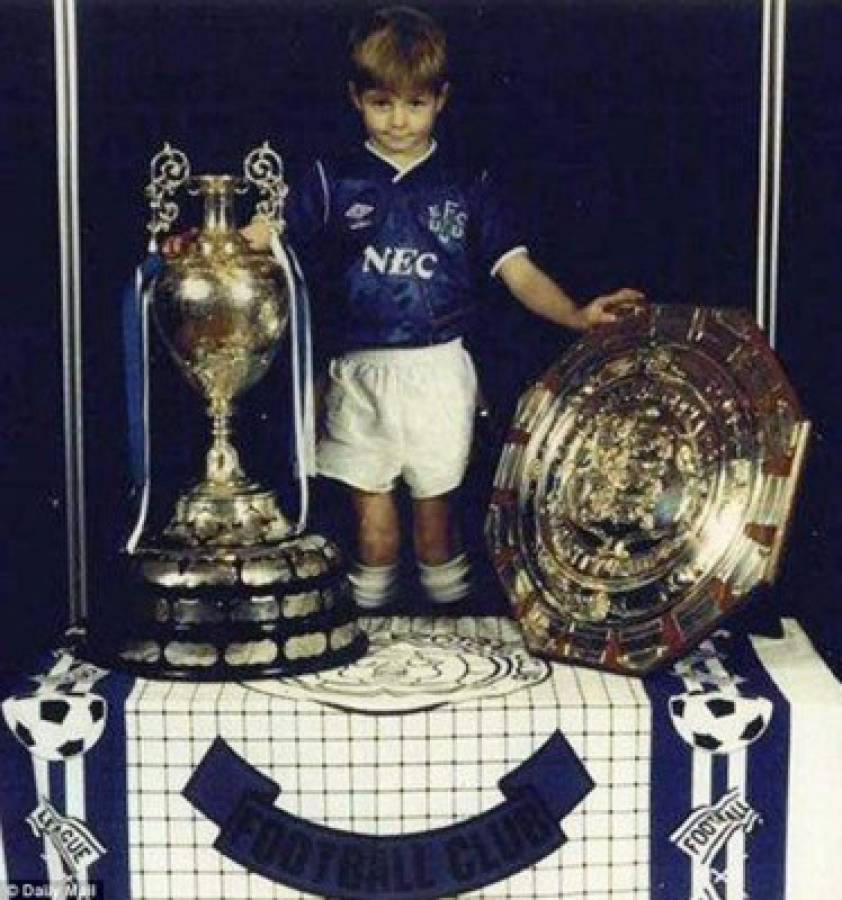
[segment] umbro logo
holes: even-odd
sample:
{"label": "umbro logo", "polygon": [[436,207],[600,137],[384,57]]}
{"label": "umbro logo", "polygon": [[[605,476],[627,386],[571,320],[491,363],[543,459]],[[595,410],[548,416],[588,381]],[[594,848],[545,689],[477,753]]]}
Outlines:
{"label": "umbro logo", "polygon": [[374,212],[375,207],[369,204],[359,202],[355,203],[345,211],[344,215],[351,229],[357,229],[370,226],[371,222],[368,218],[372,212]]}

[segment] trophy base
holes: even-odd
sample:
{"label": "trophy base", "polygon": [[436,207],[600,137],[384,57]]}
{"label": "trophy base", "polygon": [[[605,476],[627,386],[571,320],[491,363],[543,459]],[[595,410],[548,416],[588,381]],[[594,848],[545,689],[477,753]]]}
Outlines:
{"label": "trophy base", "polygon": [[[332,668],[350,663],[365,653],[368,639],[358,630],[344,562],[337,547],[320,535],[305,535],[271,546],[206,549],[144,547],[127,556],[134,590],[128,609],[122,610],[121,637],[110,645],[104,664],[150,678],[222,681],[293,675]],[[100,642],[90,641],[96,651]]]}
{"label": "trophy base", "polygon": [[201,482],[178,499],[174,517],[163,533],[164,540],[175,547],[228,547],[237,548],[271,544],[284,540],[293,531],[290,522],[281,511],[274,493],[243,479],[229,483]]}

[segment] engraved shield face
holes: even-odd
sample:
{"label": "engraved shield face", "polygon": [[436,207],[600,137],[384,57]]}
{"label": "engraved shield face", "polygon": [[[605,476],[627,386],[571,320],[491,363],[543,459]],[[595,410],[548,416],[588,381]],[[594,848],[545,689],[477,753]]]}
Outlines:
{"label": "engraved shield face", "polygon": [[691,647],[760,582],[772,579],[780,552],[807,431],[791,389],[759,330],[741,313],[684,307],[654,307],[626,316],[618,326],[589,333],[522,397],[498,467],[486,531],[496,566],[532,649],[540,654],[627,672],[644,672]]}

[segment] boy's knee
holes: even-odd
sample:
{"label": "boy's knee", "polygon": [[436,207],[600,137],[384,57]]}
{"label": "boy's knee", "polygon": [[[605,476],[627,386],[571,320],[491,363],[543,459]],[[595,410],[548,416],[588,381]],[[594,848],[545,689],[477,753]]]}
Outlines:
{"label": "boy's knee", "polygon": [[359,524],[357,543],[357,553],[361,562],[369,566],[383,566],[393,564],[397,559],[399,548],[399,534],[393,526],[363,518]]}
{"label": "boy's knee", "polygon": [[423,564],[434,566],[447,562],[462,548],[457,528],[449,504],[439,504],[434,508],[422,510],[416,506],[414,519],[413,540],[416,559]]}

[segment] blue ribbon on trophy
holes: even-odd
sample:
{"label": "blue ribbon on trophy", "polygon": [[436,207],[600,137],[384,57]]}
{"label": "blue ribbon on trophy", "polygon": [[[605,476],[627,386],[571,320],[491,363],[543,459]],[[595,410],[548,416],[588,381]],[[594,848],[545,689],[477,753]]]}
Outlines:
{"label": "blue ribbon on trophy", "polygon": [[567,840],[559,824],[595,786],[587,771],[561,733],[556,731],[536,752],[497,782],[506,800],[478,815],[446,827],[400,835],[374,835],[343,831],[304,819],[273,806],[281,788],[235,753],[222,738],[216,738],[182,792],[189,802],[222,829],[213,846],[222,854],[264,877],[316,895],[346,898],[422,900],[465,893],[498,882],[544,858]]}
{"label": "blue ribbon on trophy", "polygon": [[[191,177],[189,161],[183,152],[166,144],[150,163],[151,179],[146,189],[153,215],[147,227],[151,234],[148,257],[137,267],[133,282],[126,288],[122,300],[122,329],[131,481],[137,509],[125,548],[130,552],[134,551],[146,524],[151,490],[151,475],[149,327],[151,287],[166,263],[158,250],[158,234],[169,230],[178,213],[178,207],[169,197]],[[298,519],[292,534],[301,534],[307,521],[309,502],[308,477],[315,474],[315,434],[311,324],[309,294],[297,256],[287,241],[283,240],[283,199],[286,193],[281,159],[267,142],[247,155],[244,165],[245,179],[269,197],[257,203],[257,212],[273,225],[271,252],[286,275],[290,299],[290,335],[292,370],[293,446],[294,467],[299,487]]]}

